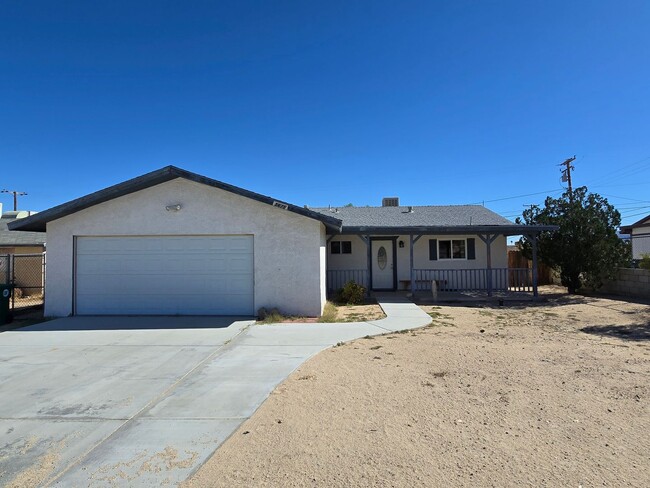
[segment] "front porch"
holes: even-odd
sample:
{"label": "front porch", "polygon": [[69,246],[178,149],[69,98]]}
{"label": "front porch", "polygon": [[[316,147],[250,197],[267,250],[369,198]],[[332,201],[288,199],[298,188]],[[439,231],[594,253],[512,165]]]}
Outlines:
{"label": "front porch", "polygon": [[537,297],[537,231],[530,230],[527,236],[533,244],[533,260],[531,268],[508,268],[506,236],[513,234],[505,232],[501,233],[451,234],[444,232],[394,235],[342,234],[329,236],[328,242],[327,279],[327,292],[331,295],[349,281],[353,281],[365,287],[369,293],[380,291],[402,291],[414,296],[434,296],[434,291],[441,295],[455,294],[458,299],[475,299],[480,296],[493,297],[517,295]]}
{"label": "front porch", "polygon": [[[394,292],[406,295],[414,295],[420,297],[433,297],[432,290],[435,283],[439,299],[445,301],[473,300],[492,297],[497,298],[506,298],[515,296],[521,298],[527,295],[534,296],[535,290],[533,278],[533,270],[529,268],[499,268],[483,269],[414,269],[415,283],[407,279],[399,280]],[[368,270],[362,269],[353,270],[327,270],[327,286],[328,294],[333,294],[347,282],[353,281],[363,286],[373,295]],[[386,293],[382,291],[376,293]]]}

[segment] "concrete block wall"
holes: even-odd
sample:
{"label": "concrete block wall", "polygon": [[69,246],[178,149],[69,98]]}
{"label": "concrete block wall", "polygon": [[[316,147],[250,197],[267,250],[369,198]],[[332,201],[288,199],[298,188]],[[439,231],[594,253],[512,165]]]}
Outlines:
{"label": "concrete block wall", "polygon": [[618,268],[616,279],[605,282],[599,292],[617,295],[636,297],[650,298],[650,270],[626,268]]}

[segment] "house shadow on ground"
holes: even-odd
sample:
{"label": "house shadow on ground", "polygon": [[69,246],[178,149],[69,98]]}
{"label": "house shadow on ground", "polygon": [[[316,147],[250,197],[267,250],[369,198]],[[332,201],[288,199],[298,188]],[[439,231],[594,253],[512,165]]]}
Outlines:
{"label": "house shadow on ground", "polygon": [[0,333],[12,331],[31,332],[74,331],[103,331],[136,330],[211,329],[217,329],[228,328],[236,322],[254,320],[254,317],[228,316],[78,316],[55,319],[44,317],[42,309],[26,311],[16,311],[12,321],[8,324],[0,326]]}

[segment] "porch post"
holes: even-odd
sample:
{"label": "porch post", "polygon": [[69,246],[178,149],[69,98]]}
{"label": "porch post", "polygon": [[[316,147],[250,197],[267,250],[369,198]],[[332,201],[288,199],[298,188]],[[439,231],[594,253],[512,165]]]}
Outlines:
{"label": "porch post", "polygon": [[532,241],[532,257],[533,261],[532,266],[533,293],[533,297],[536,298],[538,297],[538,269],[537,246],[537,239],[538,235],[536,233],[529,236]]}
{"label": "porch post", "polygon": [[487,291],[488,297],[492,297],[492,275],[491,271],[492,267],[491,262],[491,236],[486,234],[487,256]]}
{"label": "porch post", "polygon": [[371,250],[371,244],[370,235],[366,236],[362,236],[366,243],[367,249],[367,273],[368,279],[367,296],[369,297],[371,292],[372,284],[372,280],[371,267],[372,263]]}
{"label": "porch post", "polygon": [[487,234],[484,236],[478,233],[478,236],[486,245],[487,276],[486,277],[487,293],[490,298],[492,295],[492,276],[491,269],[492,271],[491,254],[491,243],[495,241],[499,234]]}
{"label": "porch post", "polygon": [[415,293],[415,284],[414,261],[414,238],[413,234],[409,234],[410,242],[410,285],[411,297],[414,297]]}

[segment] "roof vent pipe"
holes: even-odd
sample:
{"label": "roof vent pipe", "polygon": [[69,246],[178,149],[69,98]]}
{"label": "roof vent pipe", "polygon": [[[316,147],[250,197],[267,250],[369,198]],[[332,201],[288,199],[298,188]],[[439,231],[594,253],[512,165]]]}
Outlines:
{"label": "roof vent pipe", "polygon": [[413,208],[412,206],[408,206],[408,213],[413,213]]}

